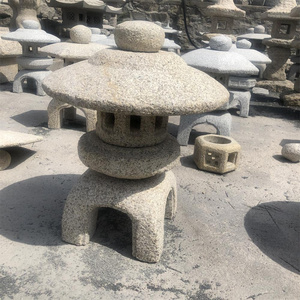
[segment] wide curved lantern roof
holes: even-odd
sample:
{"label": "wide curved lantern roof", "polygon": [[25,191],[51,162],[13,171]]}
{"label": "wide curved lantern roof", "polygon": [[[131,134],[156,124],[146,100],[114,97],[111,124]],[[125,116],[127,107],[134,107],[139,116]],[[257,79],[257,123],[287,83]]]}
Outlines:
{"label": "wide curved lantern roof", "polygon": [[[226,103],[229,98],[229,93],[221,84],[206,74],[189,66],[177,55],[173,53],[155,50],[158,31],[160,45],[158,49],[162,46],[164,39],[164,34],[160,27],[152,23],[140,21],[124,22],[116,27],[115,37],[120,36],[116,41],[119,48],[133,48],[127,51],[119,49],[105,49],[97,53],[87,61],[80,62],[54,72],[44,80],[43,85],[46,93],[58,100],[69,103],[76,106],[99,110],[106,112],[146,115],[159,115],[164,116],[200,113],[214,110]],[[125,34],[124,40],[122,39],[123,29],[131,26],[131,34]],[[135,27],[144,32],[141,36],[139,32],[134,32]],[[139,44],[142,39],[145,45]],[[146,33],[145,39],[140,38]]]}

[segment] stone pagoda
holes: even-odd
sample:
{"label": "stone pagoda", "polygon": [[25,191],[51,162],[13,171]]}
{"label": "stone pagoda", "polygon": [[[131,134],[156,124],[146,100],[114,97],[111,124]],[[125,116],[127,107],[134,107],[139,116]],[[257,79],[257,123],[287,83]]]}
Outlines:
{"label": "stone pagoda", "polygon": [[291,16],[291,10],[296,7],[296,0],[278,0],[277,5],[263,14],[262,17],[273,22],[271,34],[271,38],[263,40],[263,42],[267,47],[268,56],[272,61],[272,63],[268,65],[264,73],[264,81],[260,81],[257,86],[265,88],[272,92],[278,92],[280,93],[292,88],[293,90],[293,86],[291,82],[287,80],[286,73],[286,64],[291,54],[291,45],[296,33],[296,26],[299,20],[299,18]]}
{"label": "stone pagoda", "polygon": [[95,0],[47,0],[46,1],[49,7],[61,8],[62,12],[62,26],[60,29],[60,33],[63,35],[67,35],[67,33],[70,29],[78,24],[88,26],[88,27],[103,28],[103,20],[104,14],[112,15],[113,22],[114,22],[116,26],[117,19],[117,15],[122,14],[122,10],[121,5],[124,5],[125,0],[109,0],[107,1]]}
{"label": "stone pagoda", "polygon": [[211,24],[210,33],[205,34],[203,37],[208,40],[212,37],[219,34],[225,34],[230,36],[235,41],[235,37],[232,35],[233,31],[233,27],[234,19],[244,18],[246,14],[244,10],[238,9],[232,0],[217,0],[216,3],[206,8],[205,13],[207,15],[211,18]]}
{"label": "stone pagoda", "polygon": [[159,51],[164,41],[164,30],[155,24],[143,21],[128,21],[117,26],[115,30],[115,39],[118,49],[105,49],[99,52],[86,61],[80,62],[56,71],[46,78],[43,85],[47,93],[52,97],[75,106],[97,110],[98,120],[96,130],[83,135],[78,144],[79,157],[88,168],[69,194],[64,209],[62,223],[62,237],[64,241],[77,245],[86,245],[95,231],[99,207],[109,207],[126,213],[132,221],[132,253],[137,259],[148,262],[157,262],[160,258],[163,249],[164,231],[164,218],[171,218],[175,215],[177,196],[175,175],[169,170],[176,165],[180,155],[180,147],[175,138],[167,133],[168,116],[206,112],[213,110],[227,102],[229,97],[227,90],[218,82],[206,74],[188,66],[179,56],[171,52]]}
{"label": "stone pagoda", "polygon": [[[183,55],[182,58],[187,64],[197,69],[205,72],[223,84],[230,91],[230,101],[224,106],[218,108],[217,112],[209,113],[210,119],[205,115],[206,122],[212,125],[217,129],[217,133],[223,135],[230,135],[231,120],[231,116],[226,110],[233,107],[240,106],[240,116],[247,117],[249,112],[249,106],[251,95],[250,90],[256,85],[256,77],[260,71],[252,63],[241,54],[231,51],[232,41],[228,36],[220,35],[212,38],[209,43],[210,48],[203,48],[191,51]],[[181,116],[177,139],[181,145],[187,145],[189,136],[192,129],[195,125],[203,123],[203,114],[196,114],[192,116]]]}
{"label": "stone pagoda", "polygon": [[27,80],[27,86],[35,87],[37,95],[41,96],[45,95],[41,85],[44,78],[52,72],[46,69],[53,64],[53,59],[39,53],[39,48],[51,43],[56,43],[60,41],[60,39],[39,29],[39,23],[33,20],[26,20],[22,22],[23,28],[20,28],[15,31],[2,36],[2,39],[13,41],[18,41],[22,46],[22,56],[17,58],[17,62],[20,66],[22,68],[14,78],[13,87],[13,92],[19,93],[23,92],[22,84]]}

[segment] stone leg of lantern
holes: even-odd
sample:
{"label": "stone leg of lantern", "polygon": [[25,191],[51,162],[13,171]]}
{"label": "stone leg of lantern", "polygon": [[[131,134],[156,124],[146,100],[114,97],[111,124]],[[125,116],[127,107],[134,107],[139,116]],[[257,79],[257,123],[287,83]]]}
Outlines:
{"label": "stone leg of lantern", "polygon": [[22,93],[23,91],[22,83],[26,80],[34,80],[36,84],[36,90],[37,88],[36,94],[40,96],[44,96],[46,95],[42,87],[42,83],[43,79],[51,73],[51,71],[44,70],[44,71],[24,70],[22,70],[18,72],[18,73],[15,77],[13,84],[13,92],[18,93]]}
{"label": "stone leg of lantern", "polygon": [[79,156],[83,163],[90,168],[80,179],[69,195],[65,205],[62,222],[62,237],[64,241],[77,245],[87,245],[96,228],[98,209],[102,207],[109,207],[126,213],[132,221],[132,255],[140,260],[148,262],[157,262],[160,258],[163,248],[164,226],[164,218],[172,218],[176,211],[177,195],[175,175],[169,170],[175,165],[180,155],[180,148],[176,140],[167,133],[168,117],[152,116],[141,116],[107,113],[99,111],[97,115],[98,120],[96,130],[83,135],[79,141],[78,150]]}
{"label": "stone leg of lantern", "polygon": [[[48,113],[48,128],[53,129],[60,129],[62,126],[64,118],[65,119],[74,120],[76,116],[76,108],[69,104],[60,101],[55,99],[52,99],[49,104],[47,109]],[[97,112],[94,110],[84,108],[80,108],[78,109],[82,110],[86,118],[86,131],[88,132],[94,130],[95,130],[96,126],[97,116]]]}
{"label": "stone leg of lantern", "polygon": [[230,136],[232,120],[231,114],[226,111],[216,111],[212,113],[197,114],[193,115],[184,115],[180,117],[180,122],[178,130],[177,139],[178,143],[182,146],[186,146],[188,143],[189,137],[193,127],[200,124],[208,123],[216,128],[218,134],[226,136]]}

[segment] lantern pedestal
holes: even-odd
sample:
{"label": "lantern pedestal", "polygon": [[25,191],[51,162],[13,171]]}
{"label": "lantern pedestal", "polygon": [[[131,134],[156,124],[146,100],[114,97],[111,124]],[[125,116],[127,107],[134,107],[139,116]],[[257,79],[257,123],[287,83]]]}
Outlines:
{"label": "lantern pedestal", "polygon": [[159,261],[163,248],[164,226],[164,218],[172,219],[176,213],[177,197],[176,180],[174,174],[170,171],[148,178],[137,181],[120,179],[111,177],[88,169],[82,176],[76,186],[74,186],[67,198],[62,219],[62,239],[69,243],[77,245],[87,245],[96,228],[98,209],[102,207],[109,207],[123,212],[129,216],[132,221],[132,255],[140,260],[148,262],[155,262]]}

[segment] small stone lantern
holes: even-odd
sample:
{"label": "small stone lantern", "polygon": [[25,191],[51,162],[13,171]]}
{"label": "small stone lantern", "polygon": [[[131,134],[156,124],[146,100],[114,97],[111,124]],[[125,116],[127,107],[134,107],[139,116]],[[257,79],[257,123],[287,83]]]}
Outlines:
{"label": "small stone lantern", "polygon": [[22,22],[24,28],[20,28],[15,31],[2,36],[2,39],[13,41],[18,41],[22,46],[22,56],[17,58],[17,62],[22,68],[15,77],[13,84],[13,92],[22,93],[23,91],[22,83],[27,79],[27,85],[35,86],[37,91],[37,95],[41,96],[45,95],[41,85],[44,78],[52,72],[46,69],[53,64],[53,59],[39,53],[39,48],[48,44],[60,42],[60,39],[39,29],[40,27],[39,23],[33,20],[26,20]]}
{"label": "small stone lantern", "polygon": [[177,164],[181,149],[175,138],[167,133],[168,116],[210,111],[215,109],[228,101],[229,95],[226,89],[214,79],[202,72],[189,67],[178,55],[169,52],[159,51],[164,41],[164,30],[153,23],[141,21],[129,21],[118,25],[115,30],[115,39],[118,49],[104,49],[93,56],[87,61],[80,62],[56,71],[45,79],[43,86],[50,96],[73,105],[97,110],[98,120],[96,130],[84,134],[79,142],[78,148],[80,160],[89,168],[69,194],[64,209],[62,223],[62,237],[64,241],[77,245],[86,245],[95,231],[99,207],[109,207],[126,213],[132,221],[132,253],[137,259],[148,262],[157,262],[160,258],[163,248],[164,218],[171,218],[175,215],[177,196],[175,175],[169,170]]}

